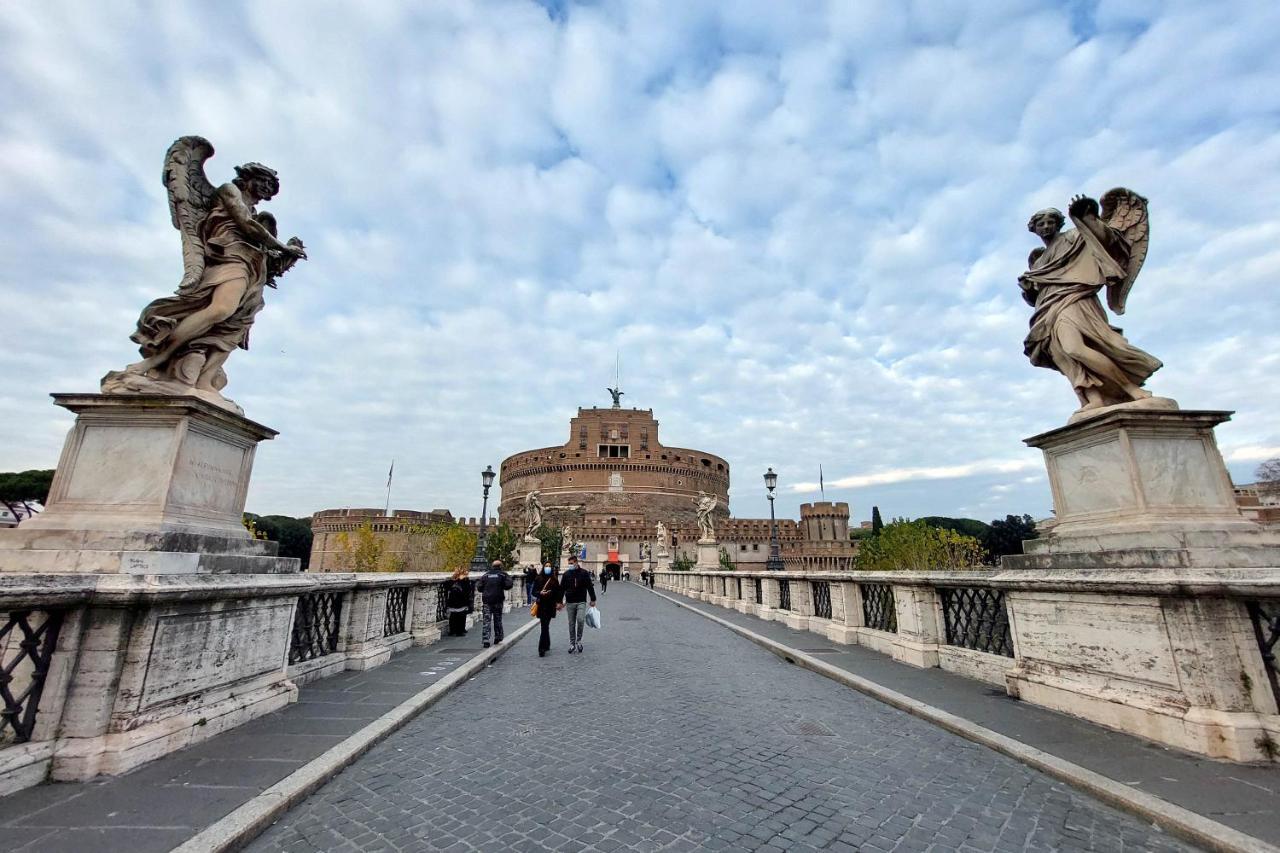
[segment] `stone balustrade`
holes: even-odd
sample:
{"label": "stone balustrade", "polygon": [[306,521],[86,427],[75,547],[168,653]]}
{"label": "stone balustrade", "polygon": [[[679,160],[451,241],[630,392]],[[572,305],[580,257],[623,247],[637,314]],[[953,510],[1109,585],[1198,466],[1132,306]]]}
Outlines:
{"label": "stone balustrade", "polygon": [[[443,574],[333,573],[262,575],[0,575],[0,695],[5,703],[0,728],[0,795],[48,779],[71,781],[121,772],[285,706],[297,698],[299,685],[349,669],[368,669],[386,662],[397,651],[439,640],[446,617],[444,595],[449,579]],[[509,592],[508,610],[524,599]]]}
{"label": "stone balustrade", "polygon": [[657,571],[656,586],[682,595],[819,634],[837,643],[862,645],[916,667],[937,667],[1002,687],[1013,697],[1075,715],[1164,744],[1218,758],[1240,761],[1280,761],[1280,690],[1275,653],[1280,633],[1280,569],[1180,569],[1114,570],[1007,570],[873,573]]}

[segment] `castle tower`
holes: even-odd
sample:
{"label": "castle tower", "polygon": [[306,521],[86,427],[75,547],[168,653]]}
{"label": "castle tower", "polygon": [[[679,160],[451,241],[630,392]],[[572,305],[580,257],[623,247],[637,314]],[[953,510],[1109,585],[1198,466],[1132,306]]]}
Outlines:
{"label": "castle tower", "polygon": [[850,510],[847,502],[823,502],[803,503],[800,508],[800,524],[803,537],[810,542],[848,542]]}

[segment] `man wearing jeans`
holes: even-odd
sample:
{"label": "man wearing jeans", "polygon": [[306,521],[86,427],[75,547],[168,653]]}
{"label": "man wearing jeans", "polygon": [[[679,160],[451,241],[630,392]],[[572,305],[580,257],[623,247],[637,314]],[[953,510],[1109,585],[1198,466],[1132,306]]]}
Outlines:
{"label": "man wearing jeans", "polygon": [[491,634],[495,645],[501,643],[504,638],[502,616],[506,590],[510,590],[514,584],[513,578],[505,571],[501,560],[495,560],[489,569],[481,578],[478,584],[483,606],[482,643],[485,648],[490,647]]}
{"label": "man wearing jeans", "polygon": [[581,642],[588,606],[596,607],[596,596],[591,574],[579,566],[575,556],[569,556],[569,568],[561,578],[561,586],[564,596],[565,607],[568,618],[570,639],[569,653],[580,653],[584,650]]}

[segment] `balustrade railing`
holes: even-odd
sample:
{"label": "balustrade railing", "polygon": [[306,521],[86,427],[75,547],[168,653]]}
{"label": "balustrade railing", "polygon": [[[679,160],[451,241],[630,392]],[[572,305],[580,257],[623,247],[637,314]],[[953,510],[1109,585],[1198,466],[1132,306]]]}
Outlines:
{"label": "balustrade railing", "polygon": [[299,596],[291,631],[288,661],[291,665],[332,654],[337,650],[341,627],[343,592],[336,590],[310,593]]}
{"label": "balustrade railing", "polygon": [[864,623],[865,627],[888,632],[897,633],[896,604],[892,585],[880,583],[863,583],[858,585],[861,593]]}
{"label": "balustrade railing", "polygon": [[790,611],[792,608],[789,579],[779,579],[779,604],[778,606],[780,610]]}
{"label": "balustrade railing", "polygon": [[1278,669],[1276,653],[1278,641],[1280,641],[1280,600],[1256,600],[1247,602],[1247,607],[1253,626],[1264,665],[1278,704],[1280,704],[1280,669]]}
{"label": "balustrade railing", "polygon": [[736,586],[736,599],[740,601],[743,597],[742,582],[742,578],[736,578],[734,579]]}
{"label": "balustrade railing", "polygon": [[830,584],[826,581],[812,581],[812,592],[814,611],[814,615],[819,618],[832,619]]}
{"label": "balustrade railing", "polygon": [[762,580],[759,578],[754,578],[754,596],[755,604],[759,605],[763,605],[763,589]]}
{"label": "balustrade railing", "polygon": [[0,651],[4,652],[0,664],[0,697],[3,701],[3,709],[0,713],[0,742],[23,743],[32,739],[41,697],[63,619],[62,610],[16,610],[8,613],[6,624],[0,631]]}
{"label": "balustrade railing", "polygon": [[1015,656],[1003,591],[981,587],[938,587],[943,612],[946,643],[953,646],[1010,657]]}
{"label": "balustrade railing", "polygon": [[383,636],[391,636],[405,631],[410,588],[406,586],[388,588],[386,597]]}

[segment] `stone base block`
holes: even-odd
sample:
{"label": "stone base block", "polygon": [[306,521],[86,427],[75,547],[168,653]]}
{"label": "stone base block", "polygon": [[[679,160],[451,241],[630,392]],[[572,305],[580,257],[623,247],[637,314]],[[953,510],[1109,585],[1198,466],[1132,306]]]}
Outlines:
{"label": "stone base block", "polygon": [[853,645],[858,644],[859,628],[852,626],[847,626],[829,622],[824,627],[823,633],[828,639],[834,643],[849,645]]}
{"label": "stone base block", "polygon": [[531,565],[536,567],[540,567],[542,562],[541,557],[541,543],[538,541],[531,542],[523,540],[518,547],[517,556],[517,566],[522,568]]}
{"label": "stone base block", "polygon": [[938,665],[941,669],[1003,688],[1007,688],[1006,675],[1016,666],[1013,658],[946,645],[939,647],[937,654]]}
{"label": "stone base block", "polygon": [[199,742],[286,706],[297,699],[298,689],[292,682],[281,680],[226,698],[219,702],[192,708],[182,713],[124,731],[89,738],[63,738],[56,741],[50,776],[55,781],[84,781],[100,775],[118,775],[171,752]]}
{"label": "stone base block", "polygon": [[1276,747],[1280,744],[1280,716],[1241,712],[1225,712],[1202,708],[1183,709],[1116,702],[1054,684],[1052,678],[1015,669],[1006,674],[1006,688],[1010,696],[1079,717],[1165,745],[1220,759],[1242,762],[1275,761]]}
{"label": "stone base block", "polygon": [[752,602],[745,600],[739,600],[734,603],[733,607],[740,613],[750,615],[757,615],[756,611],[757,605]]}
{"label": "stone base block", "polygon": [[0,750],[0,796],[6,796],[15,792],[44,782],[48,777],[55,745],[52,741],[39,742],[8,746]]}
{"label": "stone base block", "polygon": [[1243,517],[1236,505],[1232,483],[1215,441],[1214,427],[1230,418],[1230,411],[1179,411],[1122,407],[1025,440],[1043,451],[1052,491],[1056,519],[1041,538],[1025,543],[1026,555],[1007,558],[1006,567],[1031,569],[1084,568],[1266,567],[1280,565],[1280,531],[1269,530]]}
{"label": "stone base block", "polygon": [[278,557],[275,544],[253,539],[241,522],[257,442],[274,437],[275,431],[198,398],[188,397],[54,394],[56,403],[76,413],[77,419],[65,442],[44,512],[11,530],[0,530],[0,571],[32,573],[133,573],[138,574],[275,573],[299,571],[299,560]]}
{"label": "stone base block", "polygon": [[933,668],[939,665],[938,643],[916,641],[905,638],[899,635],[894,638],[892,650],[892,657],[897,661],[920,668]]}
{"label": "stone base block", "polygon": [[777,610],[774,613],[774,619],[794,630],[808,630],[809,617],[789,611]]}
{"label": "stone base block", "polygon": [[697,549],[696,571],[717,571],[721,569],[720,562],[719,545],[717,541],[698,540]]}

